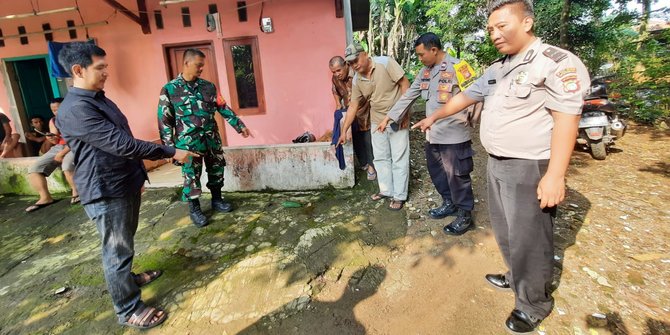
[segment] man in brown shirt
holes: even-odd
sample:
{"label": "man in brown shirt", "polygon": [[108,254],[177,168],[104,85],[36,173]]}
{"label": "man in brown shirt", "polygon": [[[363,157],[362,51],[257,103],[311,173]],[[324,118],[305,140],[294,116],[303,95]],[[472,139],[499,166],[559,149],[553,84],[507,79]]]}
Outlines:
{"label": "man in brown shirt", "polygon": [[[362,169],[367,170],[367,180],[376,180],[376,172],[372,162],[374,158],[372,148],[370,130],[370,104],[366,100],[362,99],[356,112],[356,121],[352,125],[352,137],[355,155]],[[353,69],[347,65],[343,58],[339,56],[334,56],[329,62],[329,67],[332,74],[332,93],[336,103],[336,110],[348,109],[351,99],[352,83],[354,75]]]}
{"label": "man in brown shirt", "polygon": [[[364,98],[370,102],[370,114],[371,128],[376,129],[378,124],[382,122],[388,112],[409,86],[409,81],[405,76],[404,71],[396,61],[389,57],[370,57],[359,44],[355,43],[348,46],[345,50],[345,59],[353,69],[357,72],[353,79],[351,103],[349,107],[349,111],[357,110],[359,98]],[[408,194],[409,160],[409,133],[407,128],[409,112],[404,119],[397,123],[390,124],[385,132],[375,132],[371,134],[375,165],[378,177],[379,192],[371,197],[376,201],[385,198],[393,198],[388,209],[399,210],[403,207]],[[347,115],[338,144],[345,143],[345,134],[354,119],[353,115]]]}

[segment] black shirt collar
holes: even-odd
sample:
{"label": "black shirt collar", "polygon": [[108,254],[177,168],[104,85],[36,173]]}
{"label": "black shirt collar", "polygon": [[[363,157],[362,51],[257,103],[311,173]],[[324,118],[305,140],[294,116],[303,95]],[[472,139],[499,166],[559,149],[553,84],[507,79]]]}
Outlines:
{"label": "black shirt collar", "polygon": [[93,90],[89,90],[75,87],[73,87],[68,90],[68,93],[72,93],[78,95],[91,98],[104,98],[105,94],[104,90],[97,91]]}

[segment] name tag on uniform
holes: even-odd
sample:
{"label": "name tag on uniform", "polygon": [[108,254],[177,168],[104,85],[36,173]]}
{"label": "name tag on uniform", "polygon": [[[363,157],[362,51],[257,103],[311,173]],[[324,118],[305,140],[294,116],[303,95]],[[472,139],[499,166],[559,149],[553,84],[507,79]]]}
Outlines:
{"label": "name tag on uniform", "polygon": [[448,79],[452,79],[454,75],[454,73],[452,72],[442,71],[441,74],[441,78]]}
{"label": "name tag on uniform", "polygon": [[429,70],[425,70],[423,74],[423,78],[430,78],[430,72]]}
{"label": "name tag on uniform", "polygon": [[452,84],[446,83],[440,83],[438,87],[438,91],[451,92],[452,88]]}
{"label": "name tag on uniform", "polygon": [[429,82],[422,82],[420,85],[420,89],[423,90],[427,90],[429,87]]}
{"label": "name tag on uniform", "polygon": [[451,93],[445,91],[442,91],[438,92],[438,103],[446,103],[449,99],[451,97]]}

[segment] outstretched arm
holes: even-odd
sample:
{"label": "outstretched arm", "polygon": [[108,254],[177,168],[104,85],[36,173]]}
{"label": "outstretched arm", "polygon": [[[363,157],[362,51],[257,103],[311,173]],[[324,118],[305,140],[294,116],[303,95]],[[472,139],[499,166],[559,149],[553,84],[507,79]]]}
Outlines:
{"label": "outstretched arm", "polygon": [[359,105],[359,101],[352,99],[346,113],[345,119],[341,129],[340,130],[340,137],[337,142],[336,146],[342,145],[342,144],[346,143],[346,134],[353,122],[354,122]]}
{"label": "outstretched arm", "polygon": [[423,119],[414,125],[413,124],[412,129],[418,128],[422,131],[425,131],[431,127],[436,121],[450,116],[459,112],[469,106],[477,102],[477,101],[469,97],[463,93],[459,93],[451,99],[443,106],[430,116]]}
{"label": "outstretched arm", "polygon": [[219,92],[217,94],[217,101],[216,101],[218,113],[222,115],[225,120],[240,134],[245,138],[249,137],[251,134],[249,130],[244,123],[228,105]]}

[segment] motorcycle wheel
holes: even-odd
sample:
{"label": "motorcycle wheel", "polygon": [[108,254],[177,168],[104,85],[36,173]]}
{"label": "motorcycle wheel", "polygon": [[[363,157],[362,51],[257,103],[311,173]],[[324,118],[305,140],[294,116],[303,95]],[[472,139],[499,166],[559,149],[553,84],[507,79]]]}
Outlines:
{"label": "motorcycle wheel", "polygon": [[605,143],[602,140],[598,141],[590,142],[590,146],[592,157],[597,160],[605,160],[607,155],[606,151],[606,147]]}

